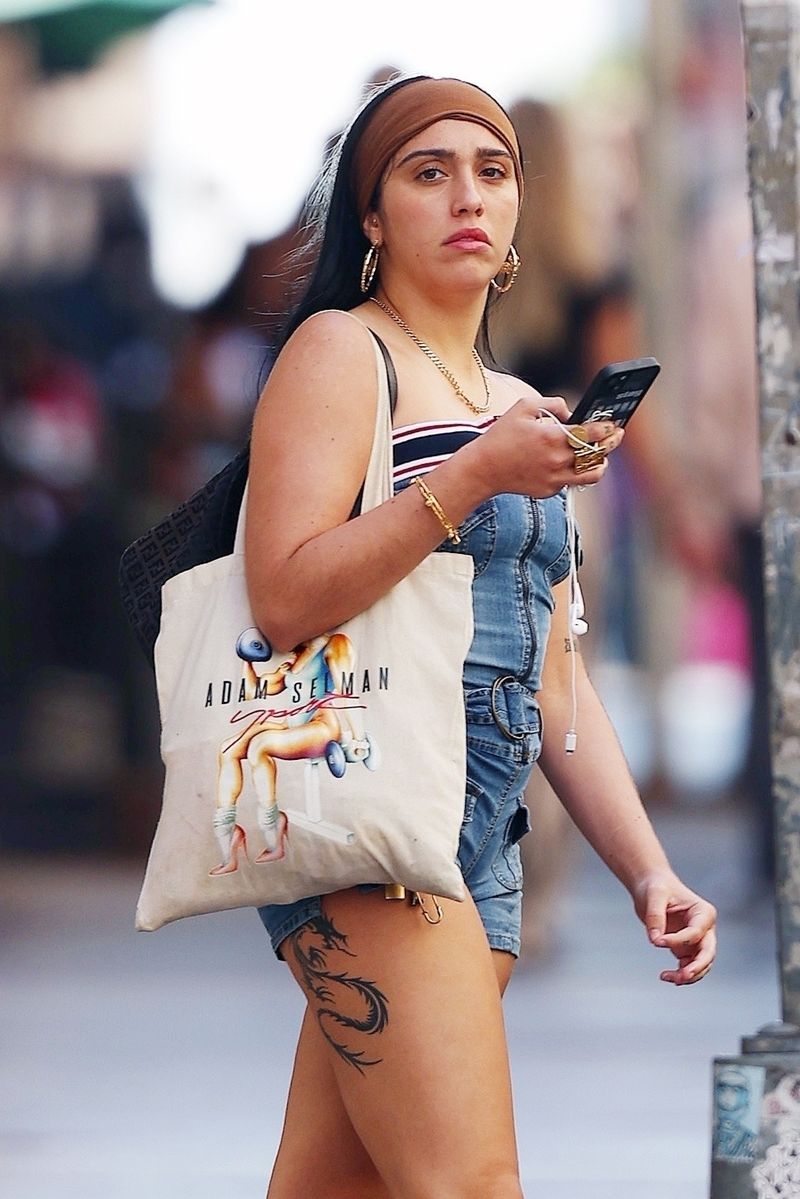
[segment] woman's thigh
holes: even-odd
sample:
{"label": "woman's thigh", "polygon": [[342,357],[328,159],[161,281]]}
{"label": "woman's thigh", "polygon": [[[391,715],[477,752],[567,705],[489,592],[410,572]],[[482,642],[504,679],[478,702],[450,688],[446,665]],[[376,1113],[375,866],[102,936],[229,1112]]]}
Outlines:
{"label": "woman's thigh", "polygon": [[[356,1133],[342,1101],[333,1067],[331,1050],[317,1025],[317,1020],[308,1006],[303,1019],[286,1110],[283,1133],[266,1199],[293,1199],[297,1196],[313,1195],[320,1199],[389,1199],[389,1192]],[[510,953],[493,950],[492,957],[499,990],[503,995],[512,973],[515,960]]]}
{"label": "woman's thigh", "polygon": [[[503,1198],[520,1196],[507,1053],[501,1006],[501,988],[510,973],[511,955],[493,955],[473,902],[443,902],[444,920],[436,926],[428,925],[417,908],[384,901],[382,893],[345,892],[324,898],[323,915],[283,941],[282,953],[306,994],[309,1006],[303,1036],[309,1038],[306,1065],[316,1062],[317,1098],[324,1085],[329,1123],[326,1137],[350,1136],[340,1118],[343,1110],[358,1142],[352,1146],[357,1163],[360,1143],[392,1194],[408,1199]],[[302,1099],[293,1082],[291,1124],[287,1110],[287,1136],[296,1137]],[[312,1054],[311,1032],[318,1034]],[[337,1090],[342,1109],[334,1102]]]}
{"label": "woman's thigh", "polygon": [[305,1195],[323,1199],[389,1199],[389,1194],[356,1133],[343,1105],[333,1070],[330,1050],[316,1025],[316,1019],[308,1008],[304,1017],[296,1054],[282,1137],[266,1199],[296,1199]]}

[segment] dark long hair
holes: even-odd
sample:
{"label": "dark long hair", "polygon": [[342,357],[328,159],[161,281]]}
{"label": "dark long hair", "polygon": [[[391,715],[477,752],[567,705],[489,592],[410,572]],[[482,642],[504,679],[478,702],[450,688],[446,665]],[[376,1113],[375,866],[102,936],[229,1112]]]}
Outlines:
{"label": "dark long hair", "polygon": [[[332,151],[316,187],[311,195],[304,218],[309,237],[306,252],[315,253],[308,282],[297,303],[289,314],[278,338],[276,352],[280,350],[303,321],[317,312],[329,309],[351,310],[365,299],[360,287],[362,264],[370,244],[362,229],[350,181],[353,158],[363,132],[376,110],[389,95],[410,84],[430,78],[426,75],[393,79],[370,97],[357,114]],[[488,317],[497,293],[490,289],[480,328],[480,348],[489,365],[496,366],[489,342]],[[373,205],[377,200],[377,193],[372,199]]]}

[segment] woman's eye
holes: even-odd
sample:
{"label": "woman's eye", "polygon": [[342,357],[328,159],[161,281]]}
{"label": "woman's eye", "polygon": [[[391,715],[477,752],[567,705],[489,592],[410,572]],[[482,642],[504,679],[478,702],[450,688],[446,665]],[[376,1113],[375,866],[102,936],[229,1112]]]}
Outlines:
{"label": "woman's eye", "polygon": [[417,177],[425,181],[431,181],[444,174],[440,166],[429,166],[420,171]]}
{"label": "woman's eye", "polygon": [[489,165],[484,167],[481,173],[486,177],[494,179],[499,179],[507,177],[507,172],[504,167],[497,165]]}

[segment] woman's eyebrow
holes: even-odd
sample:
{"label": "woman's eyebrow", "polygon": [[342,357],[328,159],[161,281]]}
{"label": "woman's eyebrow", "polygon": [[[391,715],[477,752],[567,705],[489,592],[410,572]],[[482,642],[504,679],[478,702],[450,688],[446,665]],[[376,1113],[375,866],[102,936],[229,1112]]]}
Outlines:
{"label": "woman's eyebrow", "polygon": [[431,148],[413,151],[407,154],[397,165],[399,167],[412,160],[419,158],[435,158],[452,159],[456,156],[454,151],[441,148]]}
{"label": "woman's eyebrow", "polygon": [[[415,150],[406,155],[397,164],[397,168],[414,159],[421,158],[439,158],[452,161],[456,156],[456,152],[448,149],[432,147],[432,148]],[[475,157],[480,159],[501,157],[511,159],[511,154],[507,149],[498,147],[480,147],[475,152]]]}

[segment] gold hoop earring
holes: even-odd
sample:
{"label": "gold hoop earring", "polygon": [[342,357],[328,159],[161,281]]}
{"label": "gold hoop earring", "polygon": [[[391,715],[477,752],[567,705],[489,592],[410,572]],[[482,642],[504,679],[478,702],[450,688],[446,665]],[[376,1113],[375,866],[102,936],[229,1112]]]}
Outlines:
{"label": "gold hoop earring", "polygon": [[504,283],[498,284],[493,278],[491,281],[491,286],[498,294],[504,294],[508,292],[514,284],[517,278],[521,265],[521,260],[513,244],[509,248],[506,259],[501,266],[498,273],[506,277]]}
{"label": "gold hoop earring", "polygon": [[379,245],[371,244],[365,256],[360,277],[360,288],[362,293],[366,294],[369,290],[374,280],[378,267],[380,249]]}

